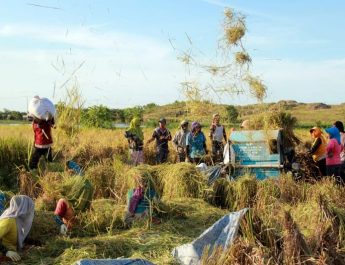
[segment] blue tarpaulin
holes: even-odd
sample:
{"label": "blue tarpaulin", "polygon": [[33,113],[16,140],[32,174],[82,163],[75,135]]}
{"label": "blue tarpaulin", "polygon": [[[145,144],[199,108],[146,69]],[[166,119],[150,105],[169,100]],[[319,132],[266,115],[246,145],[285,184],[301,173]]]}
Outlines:
{"label": "blue tarpaulin", "polygon": [[237,235],[238,230],[241,219],[247,211],[249,209],[247,208],[242,209],[242,210],[228,214],[223,217],[206,230],[196,239],[192,242],[178,247],[173,250],[172,254],[179,263],[183,265],[196,265],[200,264],[200,260],[202,256],[205,247],[209,247],[210,254],[215,247],[221,247],[226,250],[232,243]]}

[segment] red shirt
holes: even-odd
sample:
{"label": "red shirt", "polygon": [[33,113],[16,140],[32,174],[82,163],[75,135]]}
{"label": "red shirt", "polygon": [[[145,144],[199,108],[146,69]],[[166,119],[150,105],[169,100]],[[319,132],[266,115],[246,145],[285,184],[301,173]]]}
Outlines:
{"label": "red shirt", "polygon": [[35,145],[36,146],[40,147],[41,146],[45,146],[50,145],[54,142],[53,141],[51,134],[51,130],[52,124],[49,122],[43,121],[39,123],[33,122],[34,139]]}

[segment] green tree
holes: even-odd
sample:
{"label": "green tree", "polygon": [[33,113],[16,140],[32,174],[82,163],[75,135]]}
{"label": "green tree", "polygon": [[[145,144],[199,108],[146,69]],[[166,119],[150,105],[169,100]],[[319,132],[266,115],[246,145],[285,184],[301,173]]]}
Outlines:
{"label": "green tree", "polygon": [[130,122],[134,117],[140,117],[138,118],[142,119],[144,110],[142,106],[134,106],[136,107],[128,108],[124,109],[124,114],[125,120],[126,122]]}
{"label": "green tree", "polygon": [[239,120],[237,120],[239,114],[238,111],[235,106],[231,105],[229,105],[226,107],[227,117],[228,121],[231,123],[235,123]]}
{"label": "green tree", "polygon": [[88,108],[82,112],[82,114],[81,118],[82,124],[88,127],[105,128],[111,128],[112,126],[113,119],[113,115],[112,111],[108,108],[102,105],[98,105],[100,106],[93,106]]}

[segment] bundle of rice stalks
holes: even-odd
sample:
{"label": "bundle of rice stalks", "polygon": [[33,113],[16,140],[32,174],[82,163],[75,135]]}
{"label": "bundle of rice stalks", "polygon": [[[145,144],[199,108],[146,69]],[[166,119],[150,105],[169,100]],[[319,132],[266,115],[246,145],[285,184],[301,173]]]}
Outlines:
{"label": "bundle of rice stalks", "polygon": [[20,194],[26,195],[32,198],[36,198],[42,193],[42,189],[39,183],[39,178],[38,176],[31,173],[22,168],[22,169],[19,170],[19,190]]}
{"label": "bundle of rice stalks", "polygon": [[[142,182],[148,185],[154,189],[157,194],[157,195],[160,199],[163,196],[164,184],[162,181],[162,176],[159,175],[157,171],[155,166],[151,166],[147,165],[143,164],[145,165],[140,165],[136,167],[135,167],[128,171],[128,174],[125,176],[128,182],[128,187],[126,191],[127,194],[128,188],[134,188],[136,187]],[[161,166],[156,166],[159,167]]]}
{"label": "bundle of rice stalks", "polygon": [[306,153],[297,153],[294,158],[295,162],[298,163],[299,167],[298,174],[294,174],[294,176],[295,180],[299,181],[303,181],[313,183],[321,179],[321,173],[318,167],[310,155]]}
{"label": "bundle of rice stalks", "polygon": [[250,63],[252,61],[251,58],[248,53],[244,52],[236,52],[235,55],[235,61],[240,65],[242,65]]}
{"label": "bundle of rice stalks", "polygon": [[95,198],[105,198],[114,197],[113,191],[115,190],[115,173],[111,164],[102,162],[104,163],[99,163],[89,167],[85,172],[86,176],[91,182],[95,190],[94,197]]}
{"label": "bundle of rice stalks", "polygon": [[59,227],[56,223],[54,219],[54,212],[38,211],[36,209],[31,229],[28,238],[33,241],[39,242],[43,244],[49,239],[58,235],[59,233]]}
{"label": "bundle of rice stalks", "polygon": [[290,213],[286,211],[284,214],[283,227],[284,231],[283,244],[283,250],[284,264],[300,264],[306,262],[311,255],[311,251],[307,245],[303,236],[300,232]]}
{"label": "bundle of rice stalks", "polygon": [[60,198],[61,198],[61,193],[62,191],[61,184],[65,178],[64,173],[56,172],[50,172],[45,175],[39,178],[39,185],[41,186],[43,194],[42,196],[46,196],[47,198],[51,198],[52,200],[56,200]]}
{"label": "bundle of rice stalks", "polygon": [[236,194],[234,187],[234,183],[232,182],[227,181],[229,180],[222,178],[218,178],[214,183],[210,192],[205,193],[205,200],[214,205],[222,208],[226,208],[230,210],[234,210],[235,208]]}
{"label": "bundle of rice stalks", "polygon": [[239,24],[231,27],[227,28],[224,29],[225,33],[225,37],[229,45],[238,45],[243,36],[245,35],[246,29],[244,25],[245,24],[240,23]]}
{"label": "bundle of rice stalks", "polygon": [[246,77],[245,80],[248,84],[249,88],[249,92],[261,103],[266,96],[267,87],[264,84],[262,80],[257,77],[254,77],[249,75],[249,76]]}
{"label": "bundle of rice stalks", "polygon": [[240,209],[248,207],[252,207],[254,204],[256,199],[257,187],[257,181],[255,177],[253,176],[244,176],[238,178],[235,183],[236,201],[235,208],[239,210]]}
{"label": "bundle of rice stalks", "polygon": [[115,200],[107,199],[100,199],[92,201],[90,210],[86,212],[82,213],[78,216],[79,222],[82,227],[81,233],[75,232],[80,236],[87,236],[100,234],[105,232],[111,234],[115,230],[124,228],[124,224],[123,219],[125,209],[125,205],[117,205]]}
{"label": "bundle of rice stalks", "polygon": [[205,177],[201,174],[193,164],[187,163],[177,163],[179,164],[160,165],[155,167],[156,172],[160,177],[164,187],[163,192],[163,197],[167,199],[176,198],[188,197],[195,198],[201,198],[204,190],[206,186],[206,181]]}

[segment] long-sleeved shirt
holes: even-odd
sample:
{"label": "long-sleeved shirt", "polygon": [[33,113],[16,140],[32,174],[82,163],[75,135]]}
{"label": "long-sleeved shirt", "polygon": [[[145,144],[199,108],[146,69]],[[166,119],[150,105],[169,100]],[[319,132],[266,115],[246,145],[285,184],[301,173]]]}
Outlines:
{"label": "long-sleeved shirt", "polygon": [[0,239],[3,246],[8,250],[13,251],[17,251],[17,228],[16,219],[14,218],[5,218],[0,220]]}
{"label": "long-sleeved shirt", "polygon": [[340,154],[343,149],[343,147],[338,142],[335,138],[333,138],[329,140],[327,147],[327,151],[326,164],[327,166],[336,165],[340,165],[341,163]]}
{"label": "long-sleeved shirt", "polygon": [[186,147],[186,138],[190,131],[186,130],[185,131],[181,129],[174,135],[174,137],[172,141],[175,147],[178,149],[179,147],[185,149]]}

